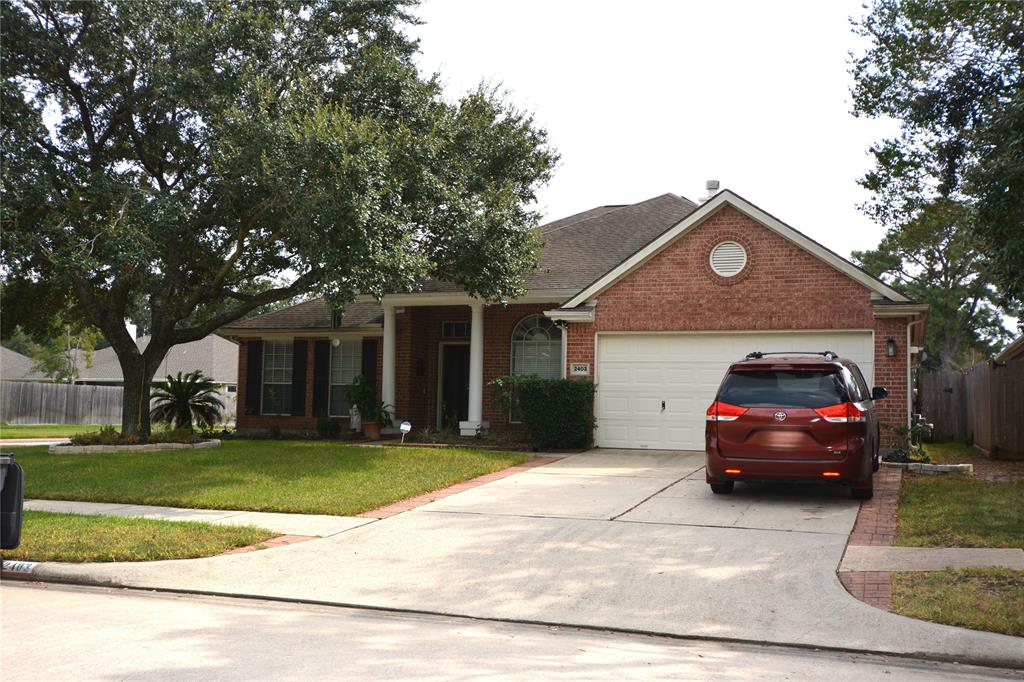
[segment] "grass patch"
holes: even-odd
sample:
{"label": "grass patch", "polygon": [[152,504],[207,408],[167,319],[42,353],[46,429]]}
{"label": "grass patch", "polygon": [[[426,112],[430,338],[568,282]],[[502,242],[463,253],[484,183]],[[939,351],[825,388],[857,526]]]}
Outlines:
{"label": "grass patch", "polygon": [[1024,480],[1008,482],[990,482],[960,475],[944,475],[932,476],[908,475],[904,478],[897,515],[896,545],[928,547],[999,547],[1024,548]]}
{"label": "grass patch", "polygon": [[893,591],[892,602],[893,610],[903,615],[944,624],[1017,636],[1024,636],[1024,570],[986,568],[982,569],[950,569],[934,572],[901,572],[892,574]]}
{"label": "grass patch", "polygon": [[25,471],[26,498],[113,502],[199,508],[353,515],[530,460],[530,454],[456,448],[413,448],[361,447],[337,442],[232,440],[212,449],[156,452],[50,455],[41,447],[22,448],[17,456]]}
{"label": "grass patch", "polygon": [[960,442],[945,442],[941,443],[928,443],[923,446],[930,458],[932,463],[939,464],[952,464],[973,463],[983,458],[982,454],[971,446]]}
{"label": "grass patch", "polygon": [[20,546],[14,550],[4,550],[3,558],[36,561],[85,562],[144,561],[209,557],[236,548],[260,543],[278,534],[268,530],[244,526],[225,526],[194,522],[183,522],[107,516],[92,516],[34,511],[25,511]]}
{"label": "grass patch", "polygon": [[0,424],[0,438],[8,439],[29,438],[65,438],[80,433],[98,432],[104,425],[98,424]]}

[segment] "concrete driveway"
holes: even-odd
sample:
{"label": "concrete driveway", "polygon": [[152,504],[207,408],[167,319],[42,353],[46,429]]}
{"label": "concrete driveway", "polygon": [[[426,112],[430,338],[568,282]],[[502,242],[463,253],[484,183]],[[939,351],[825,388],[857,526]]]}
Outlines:
{"label": "concrete driveway", "polygon": [[539,467],[330,538],[259,552],[185,561],[77,566],[47,564],[38,569],[39,575],[104,584],[173,589],[416,610],[481,617],[616,628],[671,634],[880,651],[1024,666],[1024,640],[926,623],[877,610],[848,596],[835,575],[859,506],[840,488],[789,486],[738,486],[734,496],[712,496],[703,480],[702,453],[594,450]]}

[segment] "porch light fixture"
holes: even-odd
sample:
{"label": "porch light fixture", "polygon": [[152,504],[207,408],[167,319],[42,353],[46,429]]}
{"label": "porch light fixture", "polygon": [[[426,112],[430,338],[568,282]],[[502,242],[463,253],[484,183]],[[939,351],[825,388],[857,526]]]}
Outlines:
{"label": "porch light fixture", "polygon": [[331,340],[331,345],[334,347],[339,347],[340,345],[340,339],[336,338],[335,338]]}
{"label": "porch light fixture", "polygon": [[885,353],[886,357],[895,357],[897,354],[897,345],[895,339],[890,337],[885,340]]}

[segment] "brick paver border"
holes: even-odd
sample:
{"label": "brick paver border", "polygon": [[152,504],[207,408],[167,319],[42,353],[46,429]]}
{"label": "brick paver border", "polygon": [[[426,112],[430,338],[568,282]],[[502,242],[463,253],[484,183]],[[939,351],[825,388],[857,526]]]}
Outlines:
{"label": "brick paver border", "polygon": [[265,549],[289,545],[312,540],[318,539],[317,536],[296,535],[286,534],[271,538],[263,542],[252,545],[240,547],[225,552],[222,554],[228,554],[245,553]]}
{"label": "brick paver border", "polygon": [[358,517],[382,519],[425,505],[429,503],[512,475],[533,468],[545,465],[561,459],[561,456],[547,456],[536,458],[518,465],[475,478],[441,489],[403,500],[366,512],[357,515]]}
{"label": "brick paver border", "polygon": [[[902,470],[884,467],[874,474],[874,495],[872,499],[862,502],[852,531],[846,546],[891,546],[895,535],[896,515],[902,479]],[[892,599],[891,573],[882,571],[857,571],[853,572],[838,572],[838,576],[845,589],[854,597],[874,607],[890,611]]]}

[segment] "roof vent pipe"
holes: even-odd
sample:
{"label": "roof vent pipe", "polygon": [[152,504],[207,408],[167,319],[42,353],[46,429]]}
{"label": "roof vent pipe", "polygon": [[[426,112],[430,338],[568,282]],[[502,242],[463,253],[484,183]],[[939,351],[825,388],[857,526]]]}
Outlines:
{"label": "roof vent pipe", "polygon": [[703,201],[706,201],[716,194],[719,190],[720,186],[720,182],[717,180],[706,180],[706,188],[707,194]]}

